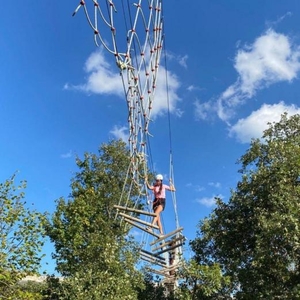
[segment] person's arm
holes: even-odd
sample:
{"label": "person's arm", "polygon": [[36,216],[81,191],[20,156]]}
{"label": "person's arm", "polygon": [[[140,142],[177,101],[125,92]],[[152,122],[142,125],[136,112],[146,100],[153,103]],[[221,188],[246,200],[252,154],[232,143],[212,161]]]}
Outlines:
{"label": "person's arm", "polygon": [[169,190],[175,192],[176,190],[172,182],[172,179],[170,179],[170,181]]}
{"label": "person's arm", "polygon": [[145,178],[146,184],[148,189],[152,190],[153,188],[153,186],[150,186],[149,182],[148,181],[148,177]]}

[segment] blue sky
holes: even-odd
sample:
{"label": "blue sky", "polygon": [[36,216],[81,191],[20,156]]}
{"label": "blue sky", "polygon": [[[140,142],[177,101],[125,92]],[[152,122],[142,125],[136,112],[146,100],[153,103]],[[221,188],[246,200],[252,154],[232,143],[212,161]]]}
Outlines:
{"label": "blue sky", "polygon": [[[157,81],[157,92],[153,102],[152,121],[149,125],[150,140],[155,171],[168,177],[170,148],[173,156],[174,178],[180,226],[184,226],[184,234],[189,239],[194,239],[198,222],[210,213],[214,206],[214,196],[220,196],[226,201],[239,179],[237,160],[248,149],[251,138],[260,137],[268,122],[278,121],[282,113],[287,111],[289,115],[300,113],[299,103],[300,41],[300,5],[298,0],[256,0],[248,1],[232,0],[220,1],[204,0],[178,1],[163,1],[164,32],[165,36],[163,60],[167,60],[167,74],[164,66],[160,66],[161,77],[168,76],[171,132],[168,124],[168,112],[166,108],[165,85],[162,81]],[[126,138],[128,134],[127,108],[119,74],[113,55],[101,47],[97,48],[93,40],[93,33],[87,24],[82,7],[72,19],[72,14],[79,2],[73,1],[52,2],[23,0],[21,6],[12,1],[4,1],[0,13],[0,134],[1,138],[0,155],[1,163],[0,178],[2,182],[18,170],[17,180],[28,180],[26,198],[37,210],[53,212],[55,199],[68,196],[70,192],[70,180],[76,170],[75,156],[81,157],[85,151],[96,153],[100,144],[116,137]],[[170,194],[163,217],[166,231],[172,230],[175,225]],[[121,45],[124,38],[124,24],[120,21],[115,24]],[[47,267],[50,273],[54,267],[51,262]],[[45,250],[49,254],[52,248],[49,244]],[[172,143],[170,147],[169,138],[170,132]],[[105,41],[109,44],[109,35]]]}

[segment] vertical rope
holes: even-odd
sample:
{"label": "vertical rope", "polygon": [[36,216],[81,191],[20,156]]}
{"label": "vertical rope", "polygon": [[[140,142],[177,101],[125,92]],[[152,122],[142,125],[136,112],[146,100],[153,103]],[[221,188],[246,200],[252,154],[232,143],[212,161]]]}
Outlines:
{"label": "vertical rope", "polygon": [[[162,0],[137,0],[133,3],[127,0],[118,1],[110,0],[99,1],[95,0],[81,0],[73,15],[82,7],[89,25],[94,34],[96,46],[102,46],[108,53],[114,57],[122,78],[122,82],[128,110],[129,146],[131,158],[122,192],[120,203],[128,205],[131,196],[136,196],[135,207],[142,196],[147,196],[147,188],[145,184],[145,174],[153,170],[153,164],[150,143],[151,134],[149,130],[153,105],[155,101],[156,86],[158,82],[158,73],[162,52],[164,50],[167,102],[170,154],[170,176],[175,186],[173,164],[172,141],[168,76],[164,36]],[[172,198],[175,215],[176,230],[179,227],[176,194],[172,192]],[[90,17],[87,2],[91,3],[93,12]],[[121,23],[125,24],[125,32],[116,27]],[[139,194],[131,195],[137,189]],[[118,15],[118,5],[121,11]],[[128,194],[125,187],[129,190]]]}
{"label": "vertical rope", "polygon": [[[165,47],[166,43],[164,42],[163,52],[164,54],[165,74],[166,87],[168,115],[168,121],[169,139],[170,151],[169,158],[170,156],[169,167],[169,176],[172,182],[176,188],[175,182],[174,173],[173,154],[172,145],[172,134],[171,125],[170,108],[169,87],[168,81],[168,77],[167,75],[168,73],[166,49]],[[177,230],[180,227],[179,222],[177,207],[176,193],[172,192],[172,197],[174,209],[176,227]]]}

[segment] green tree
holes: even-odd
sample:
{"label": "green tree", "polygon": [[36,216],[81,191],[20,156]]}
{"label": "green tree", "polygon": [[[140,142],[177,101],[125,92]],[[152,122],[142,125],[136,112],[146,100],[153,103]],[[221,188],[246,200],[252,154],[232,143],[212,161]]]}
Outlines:
{"label": "green tree", "polygon": [[37,273],[40,265],[40,261],[42,257],[41,250],[44,240],[44,223],[46,219],[45,215],[30,209],[26,207],[25,194],[26,182],[24,181],[17,186],[14,185],[15,175],[3,183],[0,183],[0,241],[1,245],[0,252],[0,299],[30,299],[28,294],[22,298],[23,293],[17,283],[25,276],[30,274]]}
{"label": "green tree", "polygon": [[64,299],[66,296],[65,289],[66,291],[64,280],[54,276],[54,275],[48,276],[50,275],[48,275],[45,281],[41,294],[43,295],[42,300],[57,300]]}
{"label": "green tree", "polygon": [[230,294],[226,288],[229,286],[229,278],[223,275],[220,265],[216,263],[208,264],[202,264],[194,258],[192,258],[184,264],[179,270],[179,278],[181,278],[179,287],[176,292],[177,299],[188,300],[192,300],[201,299],[206,300],[211,299],[231,299]]}
{"label": "green tree", "polygon": [[13,299],[15,299],[22,300],[20,299],[29,300],[43,300],[43,295],[42,297],[43,289],[44,291],[46,285],[44,282],[28,281],[20,281],[18,285],[18,294],[15,294]]}
{"label": "green tree", "polygon": [[191,243],[198,259],[206,258],[206,263],[217,262],[224,268],[224,272],[230,276],[234,284],[232,291],[236,293],[236,299],[300,299],[300,243],[299,239],[300,217],[300,187],[297,179],[300,173],[300,116],[296,115],[289,118],[284,114],[279,123],[270,123],[261,140],[252,140],[249,150],[238,160],[241,165],[241,179],[238,183],[236,190],[232,192],[228,203],[224,203],[221,199],[217,199],[217,206],[209,217],[201,222],[197,238]]}
{"label": "green tree", "polygon": [[57,270],[65,277],[64,282],[70,288],[67,294],[67,299],[136,299],[137,295],[136,287],[142,286],[142,275],[134,268],[138,258],[137,249],[125,226],[125,222],[115,219],[116,211],[113,206],[118,203],[121,197],[134,197],[134,192],[129,182],[127,185],[127,173],[130,162],[130,157],[125,143],[120,141],[113,141],[102,145],[99,150],[99,155],[85,153],[83,161],[78,158],[76,162],[79,169],[71,184],[72,191],[68,202],[62,198],[58,200],[56,210],[47,227],[47,233],[55,247],[54,257],[57,263]]}
{"label": "green tree", "polygon": [[138,289],[138,300],[174,300],[174,299],[173,295],[169,295],[164,285],[162,284],[161,279],[158,275],[155,276],[147,271],[143,271],[144,275],[144,280],[145,288],[143,287],[142,289]]}

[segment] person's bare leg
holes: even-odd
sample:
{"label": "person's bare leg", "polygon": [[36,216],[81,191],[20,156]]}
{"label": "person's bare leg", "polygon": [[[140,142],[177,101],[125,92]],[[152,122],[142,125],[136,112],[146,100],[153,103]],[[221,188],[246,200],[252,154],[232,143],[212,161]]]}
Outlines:
{"label": "person's bare leg", "polygon": [[157,222],[157,224],[159,228],[160,234],[163,234],[162,226],[160,218],[160,213],[161,213],[163,209],[162,205],[159,205],[155,210],[155,212],[156,216],[154,218],[152,222],[152,225],[155,225]]}
{"label": "person's bare leg", "polygon": [[159,228],[160,234],[163,235],[162,225],[160,219],[160,215],[158,215],[157,223]]}

